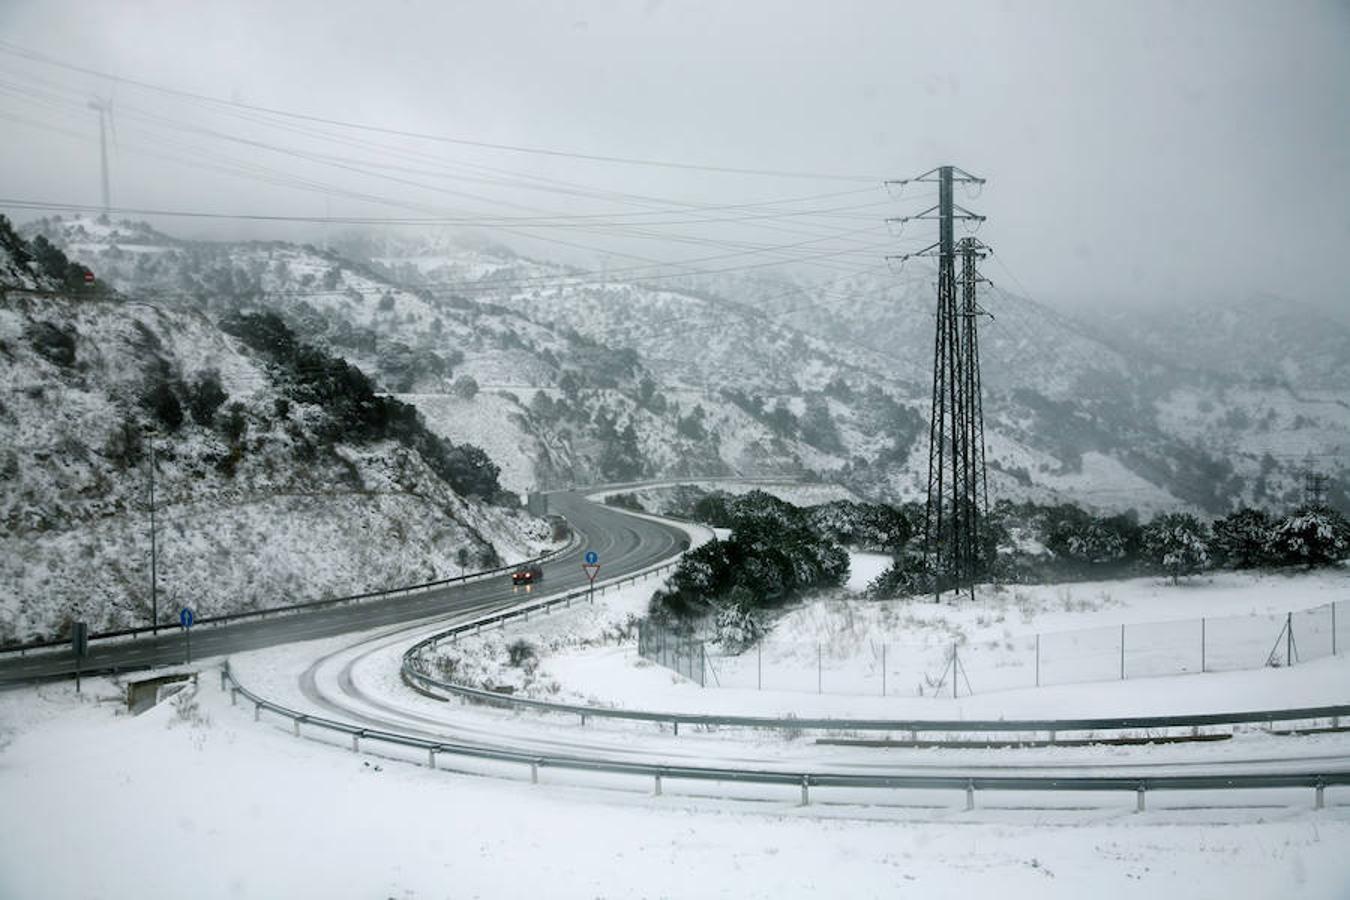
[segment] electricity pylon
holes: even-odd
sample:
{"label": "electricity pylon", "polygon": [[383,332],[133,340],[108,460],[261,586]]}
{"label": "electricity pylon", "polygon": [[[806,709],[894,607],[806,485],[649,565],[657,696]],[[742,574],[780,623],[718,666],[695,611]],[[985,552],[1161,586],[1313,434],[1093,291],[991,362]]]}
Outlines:
{"label": "electricity pylon", "polygon": [[107,129],[112,111],[111,101],[97,98],[88,102],[89,107],[97,111],[99,115],[101,163],[101,182],[103,215],[108,215],[111,206],[110,197],[108,158],[107,147]]}
{"label": "electricity pylon", "polygon": [[938,256],[938,298],[935,333],[927,495],[925,518],[925,552],[933,579],[935,602],[945,588],[968,589],[973,600],[975,582],[987,564],[983,530],[988,501],[977,328],[976,321],[983,313],[976,300],[976,288],[983,279],[976,269],[977,262],[992,251],[972,236],[959,242],[962,262],[960,302],[957,295],[955,219],[982,222],[985,218],[953,203],[953,183],[984,184],[984,180],[953,166],[943,166],[917,177],[887,184],[936,181],[939,187],[939,204],[920,213],[891,220],[938,219],[939,241],[916,253],[895,257],[903,261],[914,256]]}

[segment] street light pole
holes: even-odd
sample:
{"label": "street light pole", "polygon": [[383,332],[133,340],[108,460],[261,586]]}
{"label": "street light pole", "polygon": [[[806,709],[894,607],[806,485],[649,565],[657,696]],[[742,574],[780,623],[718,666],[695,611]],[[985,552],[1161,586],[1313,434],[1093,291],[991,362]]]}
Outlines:
{"label": "street light pole", "polygon": [[158,624],[157,581],[157,552],[155,518],[154,482],[155,466],[155,450],[152,438],[149,443],[149,502],[150,524],[151,566],[152,634],[157,634]]}

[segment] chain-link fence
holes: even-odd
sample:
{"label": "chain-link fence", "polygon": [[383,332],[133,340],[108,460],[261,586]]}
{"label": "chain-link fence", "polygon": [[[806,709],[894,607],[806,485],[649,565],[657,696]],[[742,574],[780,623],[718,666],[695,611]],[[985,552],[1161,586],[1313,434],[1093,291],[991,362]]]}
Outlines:
{"label": "chain-link fence", "polygon": [[638,637],[639,656],[672,670],[702,686],[705,684],[705,673],[708,669],[705,642],[645,619],[639,624]]}
{"label": "chain-link fence", "polygon": [[1350,607],[1344,601],[1284,614],[1259,614],[1131,624],[969,641],[935,637],[924,643],[859,643],[845,639],[797,643],[766,641],[738,653],[724,653],[685,638],[684,655],[705,656],[703,668],[716,673],[716,686],[769,690],[890,695],[964,694],[1019,688],[1194,673],[1243,670],[1293,665],[1344,652],[1350,645]]}

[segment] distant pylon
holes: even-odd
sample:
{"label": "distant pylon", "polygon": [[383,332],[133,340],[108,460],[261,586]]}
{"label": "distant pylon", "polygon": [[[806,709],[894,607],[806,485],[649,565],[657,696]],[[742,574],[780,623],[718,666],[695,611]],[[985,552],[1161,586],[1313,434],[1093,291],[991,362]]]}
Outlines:
{"label": "distant pylon", "polygon": [[1305,472],[1304,485],[1304,506],[1321,507],[1326,505],[1328,475],[1312,470]]}
{"label": "distant pylon", "polygon": [[953,183],[984,184],[983,180],[952,166],[942,166],[914,179],[888,183],[938,182],[940,203],[924,212],[891,221],[938,218],[939,242],[919,252],[897,258],[937,255],[939,265],[925,531],[925,552],[933,579],[935,602],[944,590],[968,588],[973,599],[975,580],[985,570],[983,526],[987,504],[987,482],[976,320],[982,313],[976,301],[976,287],[983,279],[976,270],[976,262],[992,251],[973,237],[959,242],[963,262],[961,278],[962,296],[958,304],[955,259],[958,247],[954,237],[955,219],[983,222],[984,218],[953,203]]}
{"label": "distant pylon", "polygon": [[101,173],[102,202],[103,214],[107,216],[111,208],[107,146],[107,118],[111,113],[111,102],[99,98],[89,101],[88,106],[99,113],[100,143]]}

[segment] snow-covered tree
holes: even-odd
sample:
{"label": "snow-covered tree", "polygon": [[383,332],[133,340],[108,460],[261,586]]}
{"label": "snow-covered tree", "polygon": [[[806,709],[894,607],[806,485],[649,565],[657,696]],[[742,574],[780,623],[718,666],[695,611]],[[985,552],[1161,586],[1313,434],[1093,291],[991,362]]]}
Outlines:
{"label": "snow-covered tree", "polygon": [[1272,554],[1278,562],[1289,565],[1302,564],[1309,566],[1328,565],[1350,556],[1350,525],[1341,514],[1330,508],[1309,506],[1301,508],[1286,516],[1275,526],[1271,539],[1270,547]]}
{"label": "snow-covered tree", "polygon": [[743,584],[738,583],[728,592],[725,602],[718,604],[715,622],[717,640],[730,650],[738,651],[754,644],[763,635],[763,624],[755,613],[756,598],[754,592]]}
{"label": "snow-covered tree", "polygon": [[1145,528],[1143,537],[1145,551],[1150,559],[1164,568],[1171,574],[1175,585],[1182,574],[1189,574],[1207,567],[1210,559],[1207,529],[1195,516],[1185,513],[1171,513],[1158,516]]}
{"label": "snow-covered tree", "polygon": [[1210,549],[1217,564],[1239,569],[1260,567],[1272,563],[1270,546],[1275,524],[1271,517],[1262,510],[1243,508],[1215,521],[1212,526]]}

